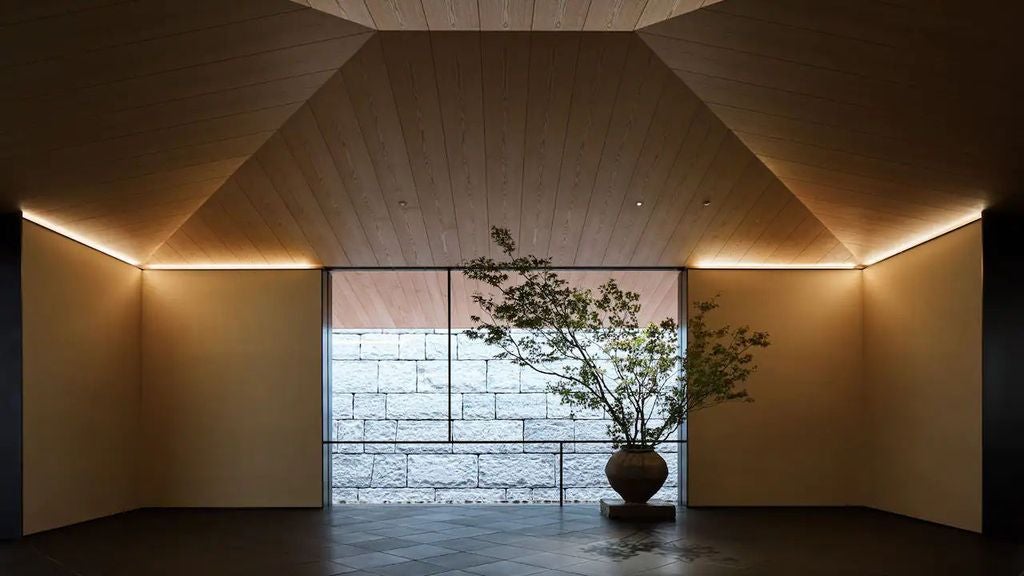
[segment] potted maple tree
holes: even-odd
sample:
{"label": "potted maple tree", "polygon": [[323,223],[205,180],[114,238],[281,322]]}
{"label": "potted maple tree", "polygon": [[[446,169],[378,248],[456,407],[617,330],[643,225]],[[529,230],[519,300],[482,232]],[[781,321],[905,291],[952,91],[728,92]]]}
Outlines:
{"label": "potted maple tree", "polygon": [[655,449],[672,435],[693,411],[735,400],[751,400],[742,385],[755,370],[752,350],[769,346],[769,335],[746,327],[708,326],[708,315],[718,307],[717,300],[694,302],[694,313],[688,322],[686,354],[679,355],[679,327],[673,318],[643,325],[639,320],[640,294],[622,290],[613,278],[594,289],[573,286],[552,268],[550,259],[533,256],[516,256],[516,245],[508,229],[493,228],[490,235],[505,257],[500,260],[482,256],[464,264],[464,276],[488,286],[487,293],[477,292],[472,295],[482,314],[472,315],[473,327],[466,333],[500,349],[497,356],[553,378],[549,390],[572,408],[604,411],[610,421],[607,432],[616,450],[604,469],[612,488],[628,503],[645,503],[663,486],[668,474],[667,464]]}

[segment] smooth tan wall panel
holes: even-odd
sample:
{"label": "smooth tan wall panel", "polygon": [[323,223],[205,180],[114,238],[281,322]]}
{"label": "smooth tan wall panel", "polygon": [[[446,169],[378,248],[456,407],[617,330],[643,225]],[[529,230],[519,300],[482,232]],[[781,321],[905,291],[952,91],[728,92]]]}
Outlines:
{"label": "smooth tan wall panel", "polygon": [[136,475],[137,440],[139,435],[141,270],[25,221],[23,236],[23,295],[24,429],[23,450],[24,510],[23,525],[25,533],[33,533],[137,508]]}
{"label": "smooth tan wall panel", "polygon": [[688,274],[688,300],[707,300],[720,293],[720,307],[709,320],[712,324],[747,325],[771,333],[772,347],[757,352],[756,361],[759,367],[746,386],[755,402],[725,404],[694,414],[688,424],[688,502],[694,506],[743,505],[842,505],[859,503],[857,426],[861,407],[862,309],[861,271],[855,270],[801,271],[745,271],[691,270]]}
{"label": "smooth tan wall panel", "polygon": [[864,430],[868,435],[869,472],[866,476],[867,504],[877,508],[974,531],[981,530],[982,269],[981,224],[975,223],[864,270],[865,310],[864,314],[866,417]]}
{"label": "smooth tan wall panel", "polygon": [[211,507],[314,507],[322,505],[321,478],[321,277],[319,271],[148,271],[144,271],[143,324],[143,350],[145,442],[143,488],[146,506]]}

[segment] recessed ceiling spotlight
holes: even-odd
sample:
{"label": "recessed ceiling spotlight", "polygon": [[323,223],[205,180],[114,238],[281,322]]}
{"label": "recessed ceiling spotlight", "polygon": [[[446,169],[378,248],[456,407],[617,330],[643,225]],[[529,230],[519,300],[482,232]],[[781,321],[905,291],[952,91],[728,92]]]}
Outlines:
{"label": "recessed ceiling spotlight", "polygon": [[408,204],[407,201],[401,200],[398,203],[399,206],[405,208],[403,207],[407,207]]}
{"label": "recessed ceiling spotlight", "polygon": [[707,199],[703,201],[703,206],[706,207],[710,206],[711,205],[711,201],[708,199]]}
{"label": "recessed ceiling spotlight", "polygon": [[644,202],[642,201],[636,201],[635,205],[638,207],[642,207],[644,204]]}

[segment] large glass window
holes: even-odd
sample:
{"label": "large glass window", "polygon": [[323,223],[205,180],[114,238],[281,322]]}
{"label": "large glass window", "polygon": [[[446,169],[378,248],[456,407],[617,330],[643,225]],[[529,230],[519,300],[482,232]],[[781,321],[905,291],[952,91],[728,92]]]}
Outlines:
{"label": "large glass window", "polygon": [[[454,270],[335,271],[331,273],[332,314],[329,395],[329,459],[332,503],[435,502],[528,502],[593,501],[612,495],[603,468],[613,449],[608,440],[606,415],[598,410],[573,410],[548,390],[549,377],[497,357],[499,351],[464,334],[477,310],[471,294],[482,289]],[[674,270],[632,270],[598,271],[566,270],[559,273],[576,286],[593,288],[613,276],[623,288],[640,293],[644,322],[679,317],[679,272]],[[673,472],[658,498],[677,499],[679,443],[671,442],[659,448]]]}

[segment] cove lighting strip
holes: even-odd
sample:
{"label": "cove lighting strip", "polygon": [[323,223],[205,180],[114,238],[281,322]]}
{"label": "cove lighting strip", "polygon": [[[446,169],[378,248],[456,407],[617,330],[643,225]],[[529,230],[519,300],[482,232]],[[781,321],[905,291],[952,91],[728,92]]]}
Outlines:
{"label": "cove lighting strip", "polygon": [[32,212],[26,211],[22,211],[22,217],[24,219],[95,250],[132,266],[140,267],[140,263],[134,259],[119,251],[110,248],[74,232],[63,226]]}
{"label": "cove lighting strip", "polygon": [[840,270],[855,269],[861,267],[853,263],[824,263],[790,264],[754,263],[732,262],[701,262],[690,268],[696,269],[719,270],[818,270],[822,269],[829,270]]}
{"label": "cove lighting strip", "polygon": [[980,220],[982,216],[981,212],[975,212],[951,223],[932,230],[883,253],[873,255],[866,263],[865,266],[870,266],[939,237],[976,221]]}
{"label": "cove lighting strip", "polygon": [[206,264],[158,264],[146,265],[142,268],[149,270],[262,270],[304,270],[317,269],[322,268],[318,265],[303,263],[292,263],[272,264],[250,263],[210,263]]}

